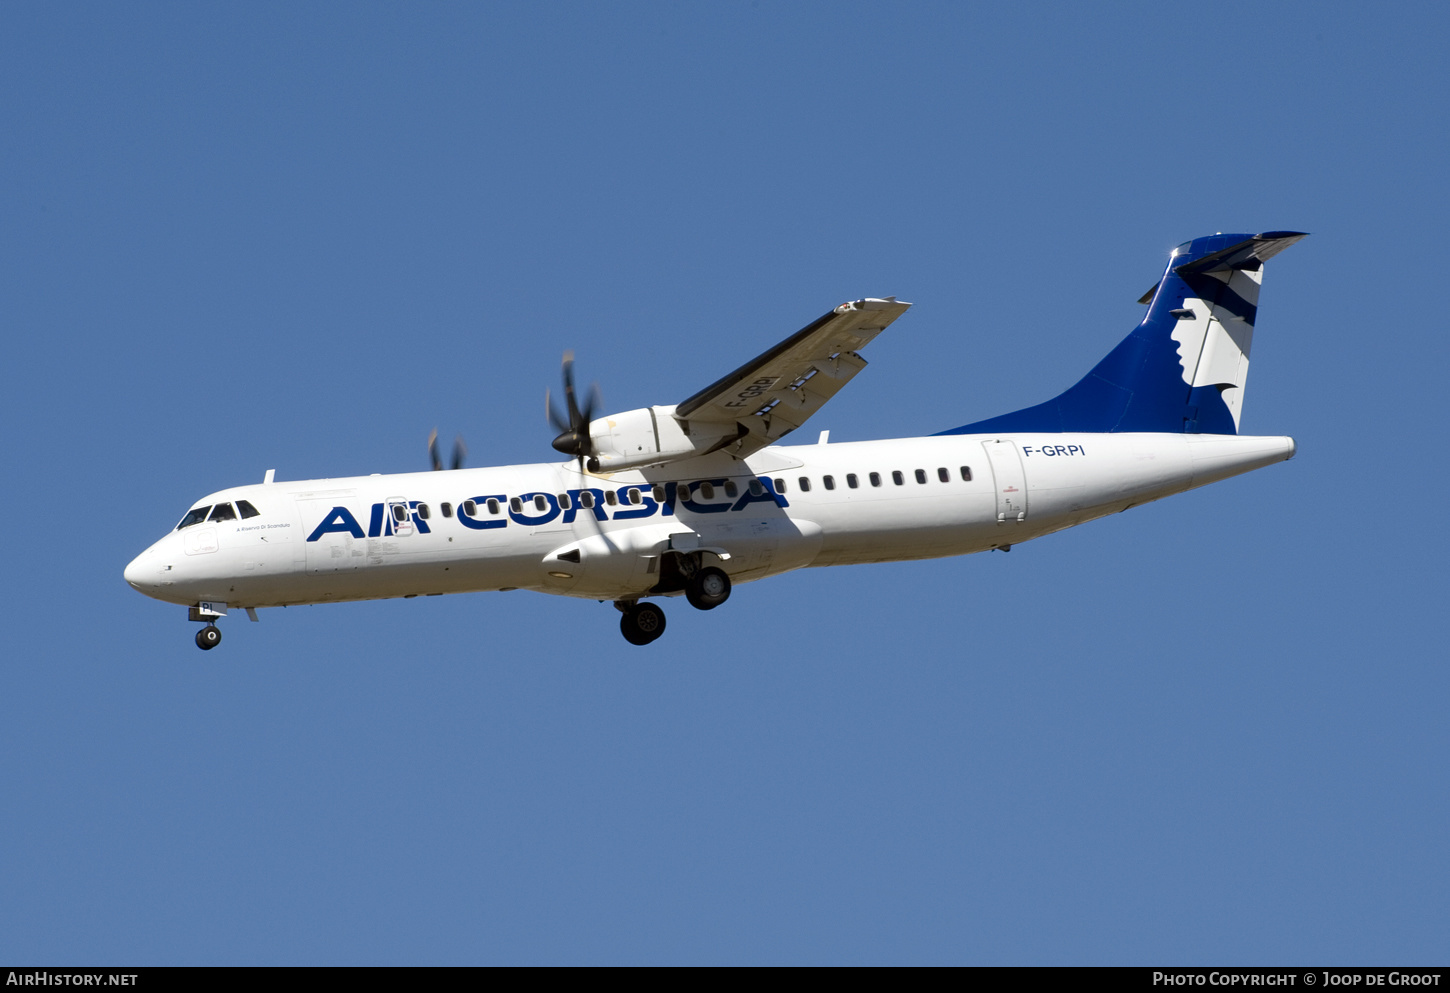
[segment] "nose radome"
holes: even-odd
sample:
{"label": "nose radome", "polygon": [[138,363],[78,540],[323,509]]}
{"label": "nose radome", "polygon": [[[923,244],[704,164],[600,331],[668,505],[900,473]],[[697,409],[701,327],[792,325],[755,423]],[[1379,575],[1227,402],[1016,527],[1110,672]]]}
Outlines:
{"label": "nose radome", "polygon": [[123,576],[126,582],[134,588],[140,590],[146,585],[145,578],[145,563],[153,557],[150,549],[140,554],[126,566]]}

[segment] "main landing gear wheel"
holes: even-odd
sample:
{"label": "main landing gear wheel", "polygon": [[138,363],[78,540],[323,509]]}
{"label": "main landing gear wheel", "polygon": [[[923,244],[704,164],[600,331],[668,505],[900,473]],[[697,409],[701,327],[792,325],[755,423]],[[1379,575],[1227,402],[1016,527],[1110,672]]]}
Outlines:
{"label": "main landing gear wheel", "polygon": [[195,639],[197,646],[203,650],[209,650],[219,645],[221,638],[221,632],[215,625],[209,624],[198,631]]}
{"label": "main landing gear wheel", "polygon": [[691,577],[686,586],[686,596],[690,604],[699,610],[710,610],[722,604],[730,597],[731,585],[728,575],[717,567],[706,567],[699,570]]}
{"label": "main landing gear wheel", "polygon": [[666,625],[665,613],[652,603],[639,603],[623,611],[621,622],[621,631],[626,640],[635,645],[647,645],[663,635]]}

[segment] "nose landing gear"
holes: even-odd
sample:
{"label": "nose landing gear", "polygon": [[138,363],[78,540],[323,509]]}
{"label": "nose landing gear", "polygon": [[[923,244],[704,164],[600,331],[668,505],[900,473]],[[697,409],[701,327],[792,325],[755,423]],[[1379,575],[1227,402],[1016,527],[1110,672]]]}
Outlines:
{"label": "nose landing gear", "polygon": [[226,616],[227,604],[215,601],[202,601],[196,605],[188,608],[188,620],[195,622],[204,622],[205,626],[196,634],[195,641],[200,649],[209,651],[221,643],[221,631],[215,626],[216,619]]}

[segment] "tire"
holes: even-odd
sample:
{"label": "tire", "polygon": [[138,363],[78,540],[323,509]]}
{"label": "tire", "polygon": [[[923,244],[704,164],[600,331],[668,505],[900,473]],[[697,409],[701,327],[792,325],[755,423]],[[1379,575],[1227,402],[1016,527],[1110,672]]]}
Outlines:
{"label": "tire", "polygon": [[654,604],[642,603],[623,613],[620,624],[621,632],[626,640],[632,644],[641,646],[651,643],[663,634],[666,624],[664,612]]}
{"label": "tire", "polygon": [[686,588],[686,595],[690,604],[699,610],[710,610],[722,604],[729,598],[731,591],[731,583],[727,574],[721,569],[713,567],[699,569],[688,582]]}
{"label": "tire", "polygon": [[218,645],[221,640],[221,631],[215,626],[209,624],[198,631],[195,639],[197,646],[203,650],[210,650]]}

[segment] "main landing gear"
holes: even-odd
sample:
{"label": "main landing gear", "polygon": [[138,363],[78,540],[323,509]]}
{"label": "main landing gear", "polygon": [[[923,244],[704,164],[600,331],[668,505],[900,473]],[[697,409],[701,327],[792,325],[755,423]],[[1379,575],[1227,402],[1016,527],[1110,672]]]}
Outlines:
{"label": "main landing gear", "polygon": [[715,567],[705,567],[697,570],[688,580],[685,587],[686,597],[690,604],[699,610],[710,610],[722,604],[729,598],[731,591],[730,579],[724,571]]}
{"label": "main landing gear", "polygon": [[621,631],[626,640],[632,644],[641,646],[651,643],[662,635],[666,626],[665,614],[659,607],[651,603],[645,603],[618,601],[615,606],[622,612]]}
{"label": "main landing gear", "polygon": [[203,650],[209,650],[219,645],[222,637],[219,628],[209,623],[197,632],[195,640],[198,647]]}
{"label": "main landing gear", "polygon": [[[614,604],[622,613],[620,628],[625,639],[635,645],[646,645],[656,640],[664,633],[666,621],[663,609],[650,602],[619,600]],[[731,585],[729,577],[723,570],[713,567],[703,567],[693,571],[683,585],[686,597],[691,605],[701,610],[710,610],[725,602],[730,597]]]}

